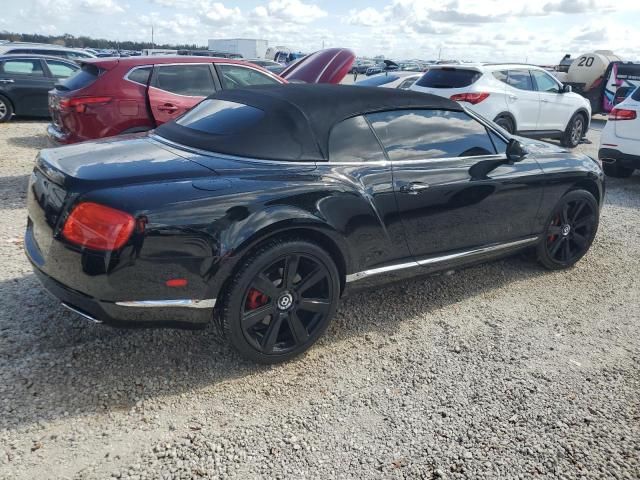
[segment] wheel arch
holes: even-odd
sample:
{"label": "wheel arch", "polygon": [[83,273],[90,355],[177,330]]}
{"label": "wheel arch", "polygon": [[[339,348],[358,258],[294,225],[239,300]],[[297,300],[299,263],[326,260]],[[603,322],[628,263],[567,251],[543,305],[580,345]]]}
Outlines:
{"label": "wheel arch", "polygon": [[565,128],[568,128],[571,121],[575,116],[579,114],[583,115],[584,118],[587,123],[585,127],[585,130],[583,134],[586,135],[587,132],[590,127],[590,118],[589,113],[586,108],[582,107],[579,107],[570,118]]}
{"label": "wheel arch", "polygon": [[9,103],[11,107],[14,114],[16,113],[16,109],[14,101],[9,96],[4,93],[0,92],[0,97],[7,100]]}
{"label": "wheel arch", "polygon": [[267,225],[256,231],[248,238],[238,245],[229,250],[230,256],[234,260],[224,274],[224,280],[218,288],[217,297],[221,297],[242,264],[242,259],[245,258],[265,243],[280,238],[293,238],[305,240],[318,245],[326,251],[334,261],[339,273],[341,294],[344,290],[346,285],[346,277],[350,267],[350,258],[346,244],[341,238],[339,233],[317,219],[313,221],[309,219],[300,220],[284,220]]}
{"label": "wheel arch", "polygon": [[493,122],[494,122],[500,118],[505,117],[510,119],[513,124],[514,128],[514,135],[518,130],[518,125],[516,120],[514,116],[511,112],[507,111],[502,111],[504,112],[501,112],[495,116]]}
{"label": "wheel arch", "polygon": [[602,205],[602,197],[604,192],[602,192],[598,184],[595,180],[589,179],[582,179],[575,183],[565,194],[566,195],[572,191],[579,190],[585,190],[592,194],[596,200],[599,205]]}

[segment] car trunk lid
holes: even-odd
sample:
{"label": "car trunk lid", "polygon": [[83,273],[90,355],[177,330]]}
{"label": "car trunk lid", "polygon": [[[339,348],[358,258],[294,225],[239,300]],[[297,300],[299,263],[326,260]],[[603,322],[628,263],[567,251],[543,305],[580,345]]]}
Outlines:
{"label": "car trunk lid", "polygon": [[319,83],[328,83],[339,84],[349,71],[355,59],[355,53],[349,49],[339,48],[330,48],[315,52],[300,59],[283,70],[280,76],[290,82]]}

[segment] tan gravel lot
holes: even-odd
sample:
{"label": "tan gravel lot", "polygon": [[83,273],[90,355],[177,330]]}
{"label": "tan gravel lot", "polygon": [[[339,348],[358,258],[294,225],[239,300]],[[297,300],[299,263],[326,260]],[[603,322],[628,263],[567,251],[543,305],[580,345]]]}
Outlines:
{"label": "tan gravel lot", "polygon": [[[25,192],[35,153],[45,145],[45,122],[18,120],[0,126],[0,479],[81,478],[320,478],[539,478],[640,479],[640,174],[625,180],[610,180],[598,236],[590,253],[573,270],[551,273],[524,257],[511,258],[447,275],[422,279],[355,295],[344,302],[326,336],[305,357],[281,366],[259,367],[241,360],[217,338],[215,331],[119,330],[93,325],[62,309],[36,282],[20,243],[26,223]],[[589,135],[593,144],[578,147],[595,157],[602,121],[597,121]]]}

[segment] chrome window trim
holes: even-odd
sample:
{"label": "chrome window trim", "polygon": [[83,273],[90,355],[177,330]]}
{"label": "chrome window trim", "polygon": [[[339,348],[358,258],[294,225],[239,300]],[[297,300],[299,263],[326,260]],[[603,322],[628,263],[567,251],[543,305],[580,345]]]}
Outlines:
{"label": "chrome window trim", "polygon": [[346,282],[350,283],[372,276],[380,274],[422,266],[436,265],[447,261],[474,257],[485,253],[498,251],[516,247],[524,246],[536,243],[539,238],[537,235],[523,239],[505,243],[494,244],[450,254],[426,258],[419,260],[381,267],[350,274],[346,276]]}
{"label": "chrome window trim", "polygon": [[[154,64],[149,64],[151,65],[140,65],[132,68],[127,72],[123,78],[125,80],[140,86],[147,87],[147,85],[134,81],[129,78],[129,76],[133,71],[144,68],[150,68],[153,70]],[[150,77],[152,73],[153,72],[150,72]]]}
{"label": "chrome window trim", "polygon": [[140,308],[185,308],[208,309],[214,308],[216,303],[216,299],[195,300],[193,299],[179,299],[175,300],[158,300],[136,301],[127,301],[115,302],[117,306]]}
{"label": "chrome window trim", "polygon": [[204,150],[180,144],[153,133],[147,135],[152,141],[156,141],[163,144],[180,149],[207,156],[215,156],[232,160],[255,162],[280,165],[303,165],[307,166],[312,165],[320,166],[325,165],[329,166],[333,165],[340,166],[366,166],[370,165],[385,166],[391,164],[396,164],[434,162],[439,162],[470,159],[476,158],[495,159],[506,159],[506,154],[499,154],[484,156],[451,157],[436,159],[413,160],[397,161],[357,162],[306,161],[271,160],[237,156]]}

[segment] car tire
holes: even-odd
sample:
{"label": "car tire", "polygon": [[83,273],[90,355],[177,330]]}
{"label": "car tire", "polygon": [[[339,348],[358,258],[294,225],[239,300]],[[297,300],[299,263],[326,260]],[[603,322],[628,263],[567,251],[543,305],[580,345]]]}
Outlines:
{"label": "car tire", "polygon": [[605,175],[615,178],[627,178],[634,174],[634,168],[623,167],[616,162],[610,163],[603,162],[602,165]]}
{"label": "car tire", "polygon": [[505,130],[510,134],[514,134],[516,129],[515,126],[514,122],[509,116],[503,115],[502,116],[498,116],[494,121],[496,124]]}
{"label": "car tire", "polygon": [[537,258],[542,265],[551,270],[567,269],[573,266],[588,252],[595,237],[599,223],[599,206],[594,196],[586,190],[573,190],[562,197],[547,220],[545,230],[537,248]]}
{"label": "car tire", "polygon": [[12,118],[13,112],[13,107],[10,101],[4,96],[0,95],[0,123],[8,122]]}
{"label": "car tire", "polygon": [[561,143],[564,147],[571,148],[577,147],[580,143],[586,131],[586,118],[584,114],[580,113],[575,113],[569,122],[561,139]]}
{"label": "car tire", "polygon": [[304,239],[271,239],[241,261],[241,266],[225,289],[219,313],[224,334],[227,339],[243,357],[259,363],[272,364],[287,361],[309,349],[326,330],[337,308],[340,292],[340,283],[338,270],[331,256],[319,246]]}

